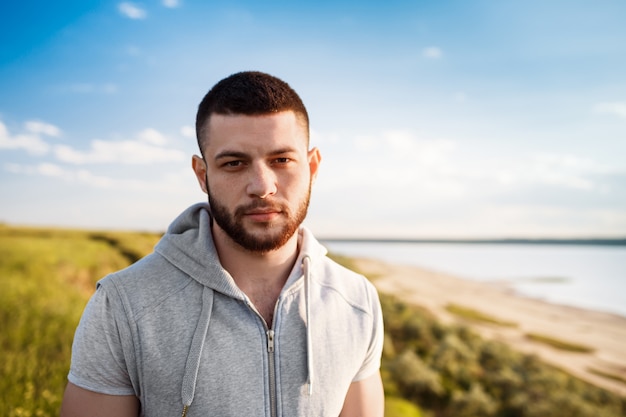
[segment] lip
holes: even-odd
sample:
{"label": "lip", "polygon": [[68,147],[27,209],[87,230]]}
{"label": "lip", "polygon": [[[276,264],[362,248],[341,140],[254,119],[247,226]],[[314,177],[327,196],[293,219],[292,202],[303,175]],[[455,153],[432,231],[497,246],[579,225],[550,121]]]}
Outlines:
{"label": "lip", "polygon": [[280,215],[280,211],[276,209],[256,209],[245,212],[245,216],[250,219],[257,222],[265,222],[270,221],[274,219]]}

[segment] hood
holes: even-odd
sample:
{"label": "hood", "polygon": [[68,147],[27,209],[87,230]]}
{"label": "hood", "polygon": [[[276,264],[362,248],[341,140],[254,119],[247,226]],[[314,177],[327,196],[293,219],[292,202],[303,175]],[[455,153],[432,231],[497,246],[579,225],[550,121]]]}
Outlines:
{"label": "hood", "polygon": [[221,266],[212,237],[210,209],[208,203],[198,203],[190,207],[180,214],[171,224],[163,237],[154,249],[176,267],[204,286],[236,299],[245,300],[245,294],[238,288],[230,274]]}

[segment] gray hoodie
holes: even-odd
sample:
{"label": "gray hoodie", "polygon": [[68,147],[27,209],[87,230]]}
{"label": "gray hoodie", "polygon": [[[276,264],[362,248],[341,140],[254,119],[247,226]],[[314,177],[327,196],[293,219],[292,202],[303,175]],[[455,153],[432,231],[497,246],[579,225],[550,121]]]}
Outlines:
{"label": "gray hoodie", "polygon": [[153,253],[127,268],[102,279],[86,308],[75,335],[69,381],[87,390],[114,395],[135,395],[140,399],[142,416],[180,416],[183,410],[190,416],[338,416],[350,384],[372,375],[379,370],[383,338],[383,326],[379,300],[375,288],[363,277],[338,265],[325,256],[326,251],[305,227],[300,229],[300,255],[278,299],[271,329],[267,326],[250,301],[220,264],[211,236],[209,207],[205,204],[197,204],[186,210],[173,222]]}

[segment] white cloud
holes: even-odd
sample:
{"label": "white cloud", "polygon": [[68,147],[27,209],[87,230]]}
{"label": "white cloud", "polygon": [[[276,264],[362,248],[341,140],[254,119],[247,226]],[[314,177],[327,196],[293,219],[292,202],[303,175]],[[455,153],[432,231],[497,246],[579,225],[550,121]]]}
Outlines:
{"label": "white cloud", "polygon": [[50,163],[40,163],[42,164],[34,165],[6,164],[4,169],[10,172],[32,175],[39,175],[47,177],[57,178],[67,182],[74,182],[83,183],[100,188],[110,188],[128,185],[128,181],[117,181],[108,177],[95,175],[88,171],[83,169],[77,170],[68,169],[56,164]]}
{"label": "white cloud", "polygon": [[438,59],[442,58],[443,54],[443,52],[440,48],[435,46],[431,46],[431,47],[424,48],[422,52],[423,57],[431,59]]}
{"label": "white cloud", "polygon": [[56,137],[63,135],[61,129],[51,124],[39,121],[29,121],[25,123],[25,132],[14,135],[9,132],[5,124],[0,121],[0,149],[15,150],[23,150],[32,155],[43,155],[52,150],[58,161],[73,164],[95,164],[114,163],[133,165],[166,162],[177,162],[185,160],[186,154],[180,150],[166,147],[168,140],[164,135],[155,129],[147,128],[138,133],[136,139],[115,141],[93,140],[88,150],[79,150],[66,144],[58,144],[53,146],[42,139],[42,135]]}
{"label": "white cloud", "polygon": [[404,131],[397,130],[383,132],[382,137],[382,144],[390,153],[392,157],[390,161],[407,160],[414,161],[416,166],[427,167],[431,169],[434,167],[442,167],[449,164],[451,153],[455,151],[457,146],[454,141],[443,139],[418,139],[411,131]]}
{"label": "white cloud", "polygon": [[310,132],[310,140],[312,146],[320,146],[324,147],[335,148],[338,144],[342,143],[346,140],[345,135],[337,132],[326,132],[322,133],[312,128]]}
{"label": "white cloud", "polygon": [[[389,130],[377,134],[358,136],[351,139],[345,137],[337,141],[334,146],[335,151],[329,157],[328,164],[320,174],[319,187],[326,192],[334,192],[333,190],[384,190],[390,201],[408,198],[415,195],[428,195],[446,198],[463,193],[463,178],[459,177],[456,161],[457,143],[444,139],[419,138],[414,132],[407,130]],[[336,152],[341,146],[341,153]]]}
{"label": "white cloud", "polygon": [[162,2],[163,6],[164,6],[168,8],[176,8],[180,6],[180,1],[178,0],[163,0]]}
{"label": "white cloud", "polygon": [[185,153],[177,149],[162,147],[168,141],[162,134],[154,129],[149,128],[140,132],[137,140],[107,141],[96,139],[91,142],[90,150],[84,151],[78,150],[66,145],[57,145],[54,149],[56,157],[63,162],[80,165],[85,164],[126,164],[130,165],[159,163],[164,162],[177,162],[185,160]]}
{"label": "white cloud", "polygon": [[414,132],[407,130],[388,130],[373,136],[358,136],[353,139],[353,144],[356,149],[365,153],[372,154],[392,163],[402,160],[404,161],[409,160],[418,162],[424,164],[431,165],[442,162],[447,158],[447,154],[455,150],[457,146],[454,141],[443,139],[426,139],[418,138]]}
{"label": "white cloud", "polygon": [[463,141],[423,137],[410,130],[390,130],[351,138],[344,136],[334,144],[334,152],[329,155],[318,180],[318,189],[322,194],[329,195],[356,193],[350,198],[367,205],[375,205],[380,202],[369,201],[367,195],[375,190],[385,190],[385,199],[379,203],[384,205],[391,201],[420,205],[427,199],[429,205],[444,201],[454,204],[464,199],[503,198],[520,193],[527,195],[534,193],[543,197],[557,192],[573,199],[610,194],[615,187],[612,179],[625,173],[619,169],[579,155],[538,153],[521,155],[508,153],[508,149],[477,149],[465,146]]}
{"label": "white cloud", "polygon": [[165,145],[167,142],[167,140],[164,135],[163,135],[155,129],[151,128],[147,128],[139,133],[138,138],[141,141],[152,145],[161,146]]}
{"label": "white cloud", "polygon": [[16,174],[38,175],[61,179],[65,181],[76,181],[79,176],[77,171],[73,171],[56,164],[45,162],[35,165],[28,165],[12,163],[4,165],[4,169],[9,172]]}
{"label": "white cloud", "polygon": [[609,174],[613,172],[611,168],[597,163],[589,159],[567,154],[547,154],[543,153],[533,156],[530,168],[527,173],[528,178],[536,182],[551,185],[559,186],[567,188],[583,190],[602,190],[606,189],[588,177],[598,174]]}
{"label": "white cloud", "polygon": [[[108,177],[95,175],[88,171],[83,169],[84,170],[78,170],[74,173],[74,177],[76,181],[100,188],[112,188],[114,187],[119,188],[120,182]],[[129,184],[130,185],[134,184],[134,181],[130,181]]]}
{"label": "white cloud", "polygon": [[594,111],[598,113],[609,114],[615,115],[621,118],[626,119],[626,102],[605,102],[601,103],[597,103],[593,108]]}
{"label": "white cloud", "polygon": [[363,152],[374,152],[378,147],[379,143],[379,139],[372,136],[357,136],[353,141],[356,150]]}
{"label": "white cloud", "polygon": [[405,131],[387,131],[382,134],[383,140],[384,143],[389,146],[389,150],[396,152],[400,155],[408,156],[416,150],[417,142],[414,138],[414,136],[411,132]]}
{"label": "white cloud", "polygon": [[482,191],[489,190],[496,192],[510,193],[523,188],[527,190],[548,187],[555,187],[565,191],[572,191],[572,196],[580,192],[605,194],[611,191],[611,184],[605,180],[616,175],[621,175],[619,169],[599,163],[590,159],[569,154],[560,154],[538,153],[536,154],[516,157],[504,156],[493,159],[481,159],[473,162],[473,169],[468,171],[466,167],[459,171],[465,182],[471,186]]}
{"label": "white cloud", "polygon": [[39,165],[38,166],[38,172],[43,175],[46,176],[57,177],[61,177],[65,174],[63,168],[57,165],[49,163],[43,163]]}
{"label": "white cloud", "polygon": [[[506,225],[508,233],[532,233],[540,220],[544,229],[559,232],[557,221],[543,221],[549,217],[536,214],[533,210],[551,210],[560,213],[580,204],[579,213],[593,209],[584,208],[600,206],[608,199],[617,199],[615,181],[626,174],[622,168],[608,165],[587,156],[564,153],[513,153],[505,146],[488,149],[473,148],[460,137],[458,141],[428,138],[409,130],[379,131],[366,136],[343,136],[323,165],[315,187],[312,215],[308,220],[326,234],[350,234],[364,230],[370,235],[378,233],[382,236],[410,234],[440,234],[445,230],[481,235],[502,233],[502,225]],[[338,224],[331,224],[333,216],[344,219]],[[524,216],[506,212],[513,209],[521,211]],[[563,231],[572,223],[563,223]]]}
{"label": "white cloud", "polygon": [[196,136],[196,132],[194,127],[190,126],[183,126],[182,128],[181,126],[180,132],[182,136],[190,138],[195,138]]}
{"label": "white cloud", "polygon": [[134,20],[145,19],[147,15],[146,11],[133,3],[127,2],[123,2],[118,4],[118,11],[126,17]]}
{"label": "white cloud", "polygon": [[16,174],[32,174],[36,171],[31,167],[28,167],[24,165],[13,163],[5,163],[4,166],[4,170],[11,173]]}
{"label": "white cloud", "polygon": [[53,137],[59,137],[61,134],[61,130],[57,127],[51,124],[39,121],[27,121],[25,125],[26,130],[32,133],[37,134],[42,134]]}
{"label": "white cloud", "polygon": [[51,125],[40,122],[29,122],[26,124],[27,128],[32,133],[24,134],[19,134],[14,136],[10,134],[4,123],[0,122],[0,149],[4,149],[23,150],[30,154],[37,155],[42,155],[47,153],[50,149],[50,145],[40,138],[40,134],[42,133],[51,134],[60,134],[60,130]]}
{"label": "white cloud", "polygon": [[14,163],[5,163],[3,167],[5,171],[15,174],[19,174],[52,178],[71,184],[85,184],[91,188],[112,189],[117,192],[124,190],[147,192],[154,192],[179,193],[187,189],[194,190],[193,183],[193,175],[188,168],[162,172],[158,175],[141,178],[132,178],[127,176],[119,177],[96,174],[86,168],[75,168],[47,162],[34,165],[30,165]]}

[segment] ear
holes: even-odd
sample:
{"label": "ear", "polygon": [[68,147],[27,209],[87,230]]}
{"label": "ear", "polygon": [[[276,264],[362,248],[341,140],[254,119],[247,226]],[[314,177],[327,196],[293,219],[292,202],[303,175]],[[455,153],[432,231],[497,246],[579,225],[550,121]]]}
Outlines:
{"label": "ear", "polygon": [[193,155],[192,160],[192,168],[195,174],[197,180],[201,188],[204,193],[208,193],[207,186],[207,168],[205,162],[202,157],[197,155]]}
{"label": "ear", "polygon": [[308,151],[308,160],[311,178],[311,182],[315,181],[317,175],[318,169],[322,159],[321,154],[318,148],[315,147]]}

